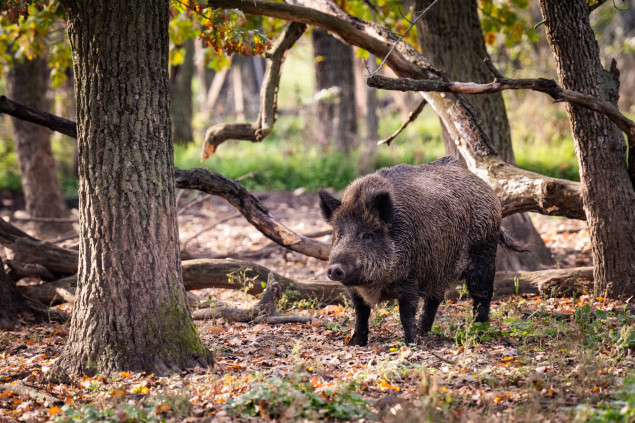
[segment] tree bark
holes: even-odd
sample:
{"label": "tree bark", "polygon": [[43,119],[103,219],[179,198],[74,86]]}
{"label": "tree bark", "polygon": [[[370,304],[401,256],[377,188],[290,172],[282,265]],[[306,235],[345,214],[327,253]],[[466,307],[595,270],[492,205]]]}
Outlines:
{"label": "tree bark", "polygon": [[171,67],[170,84],[170,113],[172,128],[172,135],[174,143],[185,144],[193,142],[193,137],[192,120],[193,116],[192,91],[192,81],[194,73],[194,40],[189,39],[181,46],[185,51],[184,63]]}
{"label": "tree bark", "polygon": [[[622,133],[606,117],[576,105],[567,104],[566,108],[572,126],[582,185],[582,198],[592,244],[595,287],[596,294],[626,299],[635,294],[635,261],[632,256],[635,249],[635,192],[626,167],[626,147]],[[560,84],[564,88],[592,95],[617,104],[619,83],[617,69],[604,70],[600,61],[599,49],[589,22],[590,9],[586,1],[580,0],[564,3],[551,0],[539,0],[545,23],[547,39],[554,53]]]}
{"label": "tree bark", "polygon": [[338,40],[326,31],[316,28],[312,32],[312,40],[315,63],[316,85],[316,93],[322,90],[337,89],[337,95],[329,95],[325,98],[317,101],[317,133],[318,139],[328,143],[333,139],[337,149],[342,152],[347,152],[354,147],[356,142],[357,128],[354,76],[353,69],[353,54],[351,46],[345,44]]}
{"label": "tree bark", "polygon": [[211,354],[200,341],[185,300],[179,256],[174,183],[173,149],[169,116],[168,40],[169,6],[168,0],[116,1],[63,0],[62,4],[68,18],[68,31],[73,53],[76,80],[77,126],[79,149],[80,250],[79,255],[78,290],[67,344],[53,371],[54,376],[63,377],[69,374],[110,374],[124,370],[164,373],[212,363]]}
{"label": "tree bark", "polygon": [[[423,18],[417,21],[417,34],[423,54],[447,73],[450,79],[459,81],[488,82],[493,78],[482,60],[489,57],[487,52],[479,19],[475,0],[455,0],[451,10],[437,5],[431,7]],[[503,226],[517,240],[529,246],[529,251],[524,253],[511,252],[499,247],[497,253],[497,270],[501,271],[538,270],[553,266],[554,262],[550,252],[534,227],[528,215],[524,213],[508,216],[503,221]],[[469,100],[474,107],[490,140],[501,158],[509,164],[516,164],[512,147],[510,128],[502,95],[500,94],[481,96],[472,96]],[[446,152],[463,162],[464,160],[446,129],[443,129],[443,136]],[[416,0],[416,10],[423,11],[431,4],[432,0]]]}
{"label": "tree bark", "polygon": [[[50,140],[50,131],[46,128],[22,120],[12,119],[14,141],[26,204],[26,211],[33,217],[48,217],[59,218],[68,216],[68,212],[57,175]],[[49,110],[49,106],[46,96],[48,85],[48,65],[45,57],[38,57],[34,59],[20,62],[16,59],[8,74],[8,93],[14,100],[43,111]],[[41,237],[51,237],[73,229],[72,224],[36,221],[31,223],[32,229]]]}

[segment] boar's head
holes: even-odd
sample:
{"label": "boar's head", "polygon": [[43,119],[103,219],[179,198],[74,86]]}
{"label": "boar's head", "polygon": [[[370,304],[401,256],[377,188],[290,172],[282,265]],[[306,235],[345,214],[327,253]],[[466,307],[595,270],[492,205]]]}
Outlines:
{"label": "boar's head", "polygon": [[332,248],[329,259],[328,276],[331,280],[338,281],[347,286],[359,286],[379,284],[389,281],[395,261],[395,243],[391,233],[396,212],[389,191],[369,189],[363,185],[347,189],[341,202],[325,191],[319,191],[320,207],[324,218],[333,227]]}

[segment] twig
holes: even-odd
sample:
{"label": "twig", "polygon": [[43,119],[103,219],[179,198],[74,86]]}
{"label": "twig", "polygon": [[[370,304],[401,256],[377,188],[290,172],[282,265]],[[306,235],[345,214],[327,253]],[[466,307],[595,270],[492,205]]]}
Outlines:
{"label": "twig", "polygon": [[415,109],[409,113],[408,118],[405,122],[403,122],[400,128],[386,139],[378,141],[377,145],[387,144],[388,145],[412,122],[416,119],[424,108],[427,102],[424,98]]}
{"label": "twig", "polygon": [[216,222],[214,222],[208,225],[195,234],[185,241],[183,245],[182,250],[186,250],[187,245],[193,240],[216,226],[226,222],[233,219],[237,218],[241,216],[240,214],[233,214],[231,215],[226,217]]}
{"label": "twig", "polygon": [[182,214],[187,210],[196,205],[201,203],[211,197],[211,195],[209,194],[205,194],[196,199],[193,200],[187,203],[181,208],[178,210],[177,215],[181,215]]}
{"label": "twig", "polygon": [[398,39],[393,45],[386,55],[381,63],[376,70],[369,74],[371,77],[376,74],[383,67],[391,53],[395,49],[398,44],[404,37],[412,28],[416,23],[419,20],[425,15],[430,8],[436,4],[438,0],[434,0],[425,10],[420,13],[414,21],[412,21],[410,25],[406,30]]}

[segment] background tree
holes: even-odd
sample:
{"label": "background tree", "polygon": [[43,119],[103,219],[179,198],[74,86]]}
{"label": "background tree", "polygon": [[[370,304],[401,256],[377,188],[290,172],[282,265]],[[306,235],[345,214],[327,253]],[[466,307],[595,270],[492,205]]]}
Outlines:
{"label": "background tree", "polygon": [[172,135],[174,143],[192,143],[194,138],[192,126],[193,115],[192,82],[194,71],[194,39],[187,39],[181,47],[183,51],[183,56],[181,64],[170,66],[170,114],[172,126]]}
{"label": "background tree", "polygon": [[[595,289],[598,295],[608,292],[612,296],[630,298],[635,291],[635,261],[632,256],[635,249],[635,191],[626,167],[626,146],[623,135],[617,127],[604,116],[581,107],[567,103],[566,108],[572,127],[583,187],[582,196],[593,249]],[[585,0],[575,0],[566,4],[551,0],[540,0],[540,6],[544,17],[547,39],[554,53],[560,83],[565,88],[596,96],[617,105],[619,84],[619,72],[613,62],[609,71],[603,68],[600,59],[599,48],[589,21],[590,8]]]}
{"label": "background tree", "polygon": [[[436,65],[445,70],[452,80],[484,83],[492,81],[492,76],[483,62],[484,58],[489,58],[486,48],[477,10],[476,0],[455,0],[451,9],[438,4],[430,8],[423,18],[417,21],[417,34],[422,53]],[[497,257],[497,270],[536,270],[554,265],[549,251],[526,213],[520,213],[504,218],[503,224],[517,240],[530,246],[530,253],[513,253],[499,247]],[[515,164],[510,128],[502,93],[483,96],[473,96],[469,100],[475,108],[485,130],[501,158],[511,164]],[[443,137],[446,153],[463,161],[461,155],[442,122]],[[431,4],[433,0],[416,0],[416,11],[423,11]]]}
{"label": "background tree", "polygon": [[[21,177],[27,212],[32,218],[62,218],[67,217],[68,213],[58,178],[50,141],[51,133],[49,129],[17,119],[12,119],[13,135]],[[14,60],[8,75],[8,95],[17,101],[40,110],[47,111],[49,107],[47,96],[49,77],[47,61],[44,57],[35,57],[31,60]],[[34,231],[41,237],[50,237],[72,229],[72,225],[44,220],[36,220],[32,222]]]}
{"label": "background tree", "polygon": [[335,38],[326,31],[317,28],[312,31],[312,40],[315,70],[316,90],[319,94],[317,104],[317,138],[327,143],[331,140],[335,140],[335,146],[339,151],[348,152],[354,147],[357,140],[357,126],[354,77],[353,68],[353,52],[351,46],[345,44]]}
{"label": "background tree", "polygon": [[73,51],[77,106],[77,129],[79,148],[80,247],[78,288],[68,341],[54,371],[63,374],[109,374],[123,369],[163,373],[197,365],[211,365],[211,354],[200,342],[185,300],[179,256],[175,206],[173,153],[169,115],[168,45],[169,1],[83,1],[63,0],[62,4],[68,18],[68,31]]}

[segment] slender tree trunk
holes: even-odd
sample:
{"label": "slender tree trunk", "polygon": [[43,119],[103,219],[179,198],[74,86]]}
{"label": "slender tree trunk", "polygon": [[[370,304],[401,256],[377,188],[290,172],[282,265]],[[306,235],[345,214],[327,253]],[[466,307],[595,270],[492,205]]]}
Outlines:
{"label": "slender tree trunk", "polygon": [[[423,54],[439,67],[447,72],[451,79],[458,81],[489,82],[493,79],[482,60],[489,57],[485,45],[476,6],[476,0],[455,0],[450,9],[438,3],[428,10],[427,14],[417,22],[418,35]],[[515,253],[499,248],[497,255],[497,270],[517,271],[522,270],[536,270],[554,265],[551,255],[526,213],[509,216],[503,220],[503,225],[518,240],[529,245],[531,250],[529,253]],[[510,164],[515,163],[512,147],[510,129],[502,94],[491,95],[473,96],[469,98],[482,122],[484,131],[488,134],[500,157]],[[442,124],[444,142],[447,154],[463,160],[454,142]],[[416,11],[423,11],[433,0],[416,0]]]}
{"label": "slender tree trunk", "polygon": [[[56,171],[55,163],[51,148],[51,133],[49,129],[30,123],[16,119],[12,119],[14,141],[26,204],[26,209],[30,216],[35,217],[57,218],[66,217],[68,213]],[[8,95],[14,100],[29,106],[45,111],[49,109],[46,93],[48,88],[48,67],[46,59],[41,56],[32,60],[26,60],[21,63],[16,60],[9,73],[8,80]],[[71,230],[73,225],[56,223],[34,221],[31,226],[39,236],[46,238]]]}
{"label": "slender tree trunk", "polygon": [[171,67],[170,84],[170,114],[172,126],[172,136],[175,143],[185,144],[193,142],[193,137],[192,120],[193,116],[192,93],[192,81],[194,73],[194,40],[188,39],[181,47],[185,50],[185,54],[183,63],[179,65]]}
{"label": "slender tree trunk", "polygon": [[64,0],[76,76],[77,126],[79,148],[80,202],[80,237],[78,291],[67,345],[56,366],[55,374],[108,374],[123,370],[164,373],[211,362],[211,353],[201,344],[186,303],[179,257],[175,199],[173,155],[169,114],[168,43],[169,0],[111,1]]}
{"label": "slender tree trunk", "polygon": [[336,146],[339,151],[346,152],[355,146],[357,132],[356,105],[355,101],[352,47],[336,39],[326,31],[315,28],[312,33],[312,40],[314,52],[316,81],[316,91],[337,87],[339,94],[319,101],[317,105],[318,131],[318,137],[328,142],[331,138],[336,141]]}
{"label": "slender tree trunk", "polygon": [[[594,267],[595,290],[598,295],[608,294],[613,297],[630,298],[635,292],[635,192],[626,168],[626,147],[622,133],[605,117],[582,107],[565,104],[572,127],[583,187],[582,198],[592,244]],[[600,61],[599,48],[589,22],[589,6],[585,0],[570,1],[565,3],[551,0],[539,0],[545,23],[547,39],[554,53],[560,83],[563,88],[597,96],[601,99],[617,103],[619,84],[617,69],[604,70]]]}

